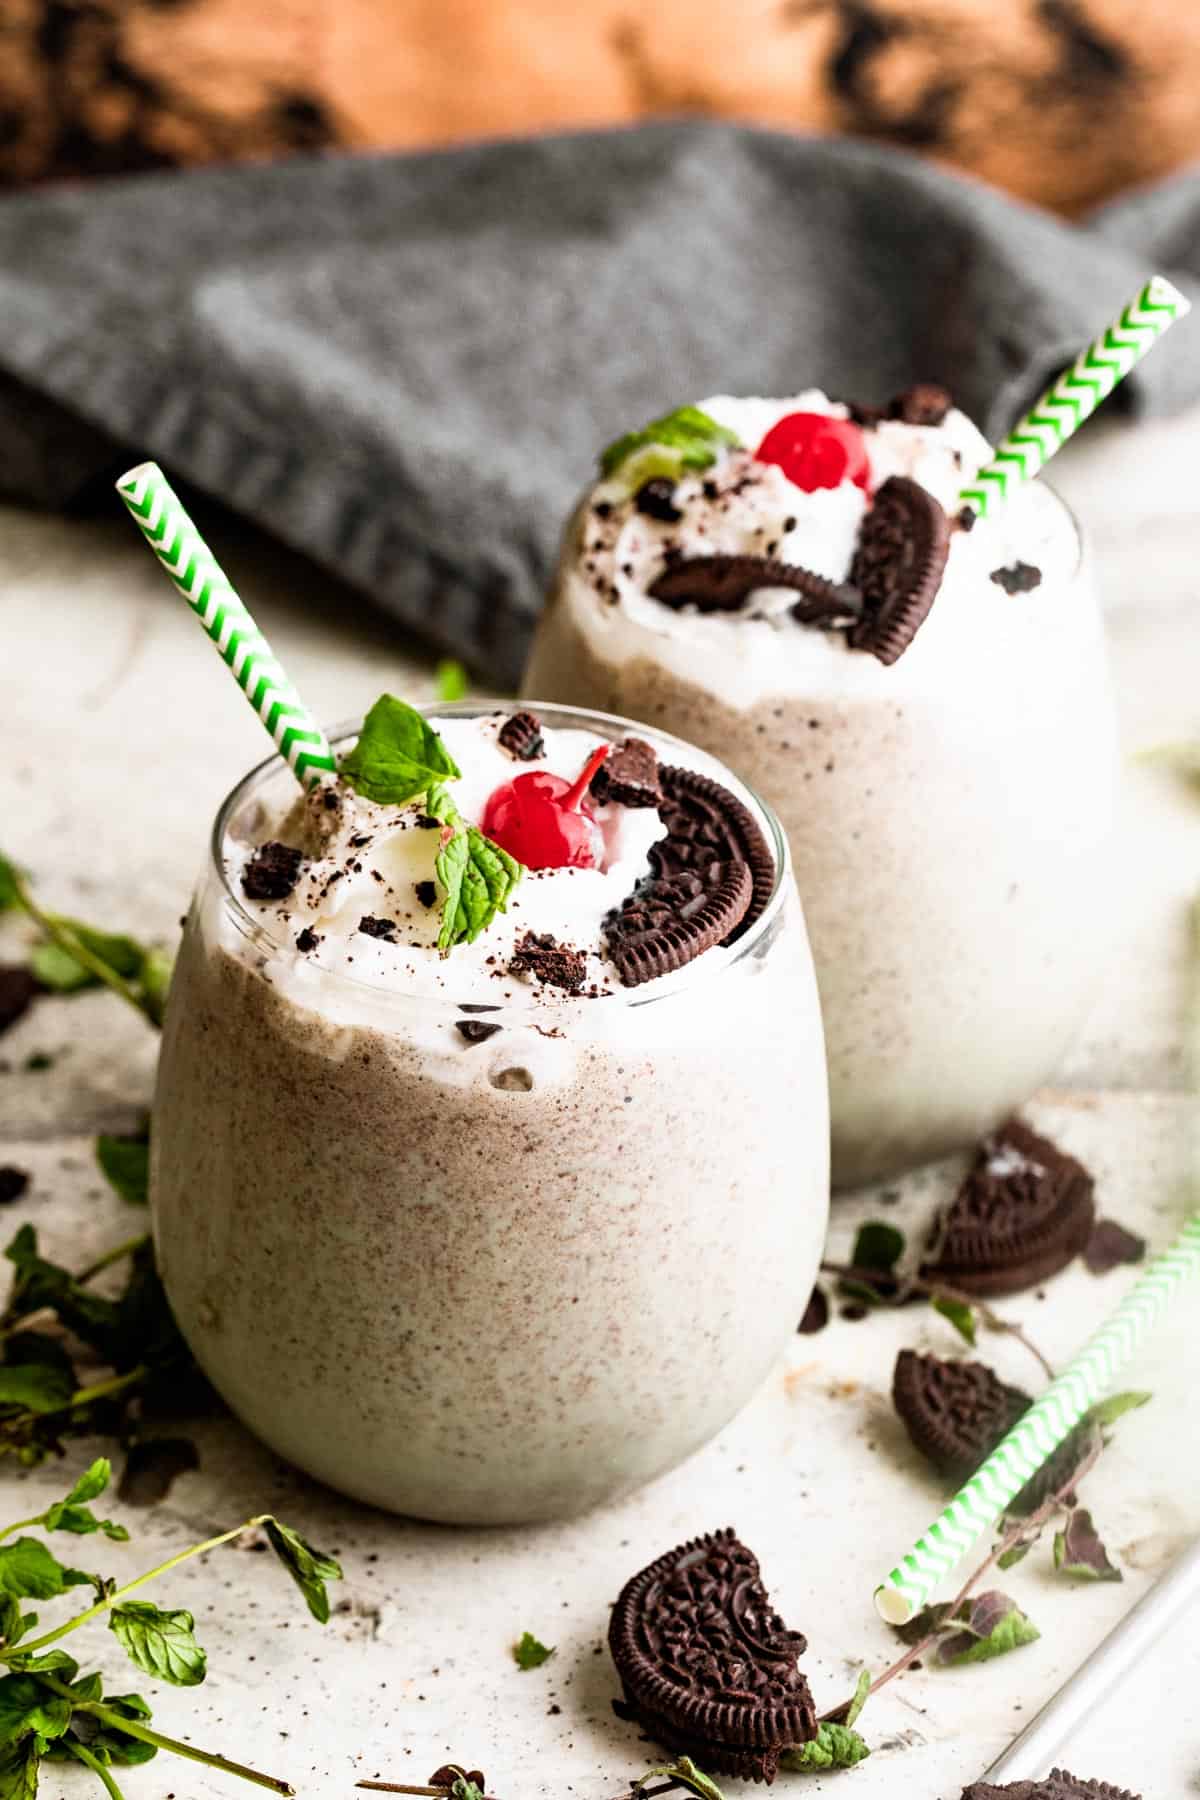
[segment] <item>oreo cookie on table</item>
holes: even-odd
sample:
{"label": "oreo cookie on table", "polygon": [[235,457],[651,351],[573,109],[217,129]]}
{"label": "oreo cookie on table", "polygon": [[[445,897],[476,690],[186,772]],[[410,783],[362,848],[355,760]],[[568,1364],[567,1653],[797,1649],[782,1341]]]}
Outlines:
{"label": "oreo cookie on table", "polygon": [[774,1780],[782,1752],[816,1737],[818,1726],[811,1695],[797,1660],[807,1646],[802,1634],[789,1630],[768,1602],[757,1559],[730,1528],[689,1541],[655,1561],[626,1584],[613,1609],[609,1630],[609,1647],[624,1691],[626,1711],[653,1740],[670,1750],[691,1756],[704,1771],[770,1783]]}
{"label": "oreo cookie on table", "polygon": [[857,619],[863,611],[862,597],[853,585],[837,584],[805,567],[758,555],[713,554],[704,556],[674,557],[647,590],[651,597],[675,609],[689,604],[701,613],[739,612],[753,592],[772,588],[792,590],[798,596],[790,611],[804,623],[833,625]]}
{"label": "oreo cookie on table", "polygon": [[972,1784],[964,1790],[960,1800],[1142,1800],[1142,1796],[1099,1779],[1083,1779],[1057,1767],[1046,1778],[1039,1780],[1025,1780],[997,1785],[985,1781]]}
{"label": "oreo cookie on table", "polygon": [[893,1378],[892,1403],[913,1444],[940,1473],[956,1481],[967,1480],[1033,1403],[1022,1390],[1004,1384],[987,1365],[971,1361],[948,1360],[903,1349],[897,1357]]}
{"label": "oreo cookie on table", "polygon": [[863,594],[863,614],[850,633],[851,646],[872,652],[884,665],[893,663],[904,653],[927,616],[939,590],[949,551],[951,525],[941,505],[922,485],[905,476],[892,476],[882,483],[863,519],[850,571],[850,583]]}
{"label": "oreo cookie on table", "polygon": [[1088,1244],[1095,1218],[1092,1178],[1082,1164],[1015,1118],[982,1144],[973,1165],[948,1208],[936,1216],[921,1276],[932,1281],[942,1280],[977,1297],[1013,1294],[1048,1278],[1069,1264]]}

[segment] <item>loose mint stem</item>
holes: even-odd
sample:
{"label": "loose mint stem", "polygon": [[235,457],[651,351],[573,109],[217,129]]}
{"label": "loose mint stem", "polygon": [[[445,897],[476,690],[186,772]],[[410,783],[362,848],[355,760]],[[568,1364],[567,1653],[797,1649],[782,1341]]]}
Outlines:
{"label": "loose mint stem", "polygon": [[[24,1656],[47,1648],[90,1620],[103,1614],[129,1594],[195,1556],[205,1553],[233,1540],[246,1530],[262,1525],[271,1515],[267,1514],[253,1517],[236,1527],[179,1553],[107,1595],[92,1606],[55,1629],[34,1640],[22,1640],[20,1644],[0,1653],[0,1663],[9,1662],[13,1656]],[[120,1728],[134,1735],[145,1735],[123,1719],[116,1721]],[[291,1789],[270,1782],[278,1791],[290,1793]],[[151,1735],[146,1741],[160,1742]]]}
{"label": "loose mint stem", "polygon": [[52,942],[59,946],[95,978],[118,994],[157,1029],[158,1023],[149,1006],[129,982],[85,944],[69,926],[64,924],[52,914],[44,912],[34,899],[22,875],[14,869],[11,873],[12,889],[18,904]]}
{"label": "loose mint stem", "polygon": [[201,1751],[186,1743],[169,1737],[108,1708],[103,1702],[80,1701],[72,1689],[52,1676],[39,1672],[37,1677],[40,1682],[71,1702],[75,1711],[90,1714],[101,1724],[160,1749],[251,1782],[283,1796],[294,1796],[296,1789],[289,1783],[213,1753]]}
{"label": "loose mint stem", "polygon": [[75,1757],[91,1769],[99,1778],[112,1800],[124,1800],[124,1797],[107,1767],[91,1754],[76,1738],[67,1739],[66,1747]]}
{"label": "loose mint stem", "polygon": [[[73,1277],[76,1284],[83,1285],[114,1264],[136,1253],[151,1242],[150,1234],[143,1233],[120,1244],[104,1254]],[[27,1328],[32,1322],[53,1309],[44,1305],[14,1319],[0,1331],[0,1344]]]}

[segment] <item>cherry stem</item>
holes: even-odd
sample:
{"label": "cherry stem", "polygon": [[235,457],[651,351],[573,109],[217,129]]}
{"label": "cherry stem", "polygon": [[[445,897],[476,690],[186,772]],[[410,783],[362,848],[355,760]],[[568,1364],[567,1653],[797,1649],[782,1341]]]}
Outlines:
{"label": "cherry stem", "polygon": [[597,770],[609,754],[610,746],[602,743],[589,757],[580,776],[570,789],[556,802],[563,810],[577,811],[586,793]]}

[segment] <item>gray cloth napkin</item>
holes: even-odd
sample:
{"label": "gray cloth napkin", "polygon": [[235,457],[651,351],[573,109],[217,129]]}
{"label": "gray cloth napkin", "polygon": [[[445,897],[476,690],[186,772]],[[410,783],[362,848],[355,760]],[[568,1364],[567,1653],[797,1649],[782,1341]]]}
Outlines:
{"label": "gray cloth napkin", "polygon": [[[1116,203],[1077,228],[890,149],[684,121],[401,157],[333,158],[145,177],[27,194],[0,203],[0,492],[56,505],[147,455],[337,572],[418,634],[500,685],[517,680],[563,518],[603,442],[681,401],[714,392],[788,393],[812,384],[860,402],[880,402],[917,378],[943,381],[994,438],[1153,272],[1200,276],[1200,177],[1184,176]],[[1200,398],[1200,320],[1194,314],[1122,389],[1124,403],[1161,412]]]}

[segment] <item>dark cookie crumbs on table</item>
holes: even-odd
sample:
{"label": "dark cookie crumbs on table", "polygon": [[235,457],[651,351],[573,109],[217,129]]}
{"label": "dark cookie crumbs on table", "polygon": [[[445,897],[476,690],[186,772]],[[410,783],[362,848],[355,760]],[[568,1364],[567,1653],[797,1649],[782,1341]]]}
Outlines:
{"label": "dark cookie crumbs on table", "polygon": [[420,904],[427,909],[435,905],[437,897],[436,883],[431,879],[424,879],[414,884],[415,894]]}
{"label": "dark cookie crumbs on table", "polygon": [[631,737],[612,749],[592,778],[589,791],[594,799],[601,804],[612,802],[631,808],[659,807],[663,798],[657,754],[650,744],[636,737]]}
{"label": "dark cookie crumbs on table", "polygon": [[951,393],[938,383],[919,382],[892,399],[887,409],[888,418],[916,426],[936,427],[942,424],[953,403]]}
{"label": "dark cookie crumbs on table", "polygon": [[303,953],[307,953],[317,948],[321,940],[312,928],[305,926],[296,938],[296,948]]}
{"label": "dark cookie crumbs on table", "polygon": [[531,711],[523,710],[510,716],[498,732],[498,743],[518,761],[534,761],[544,756],[544,741],[541,724],[537,717]]}
{"label": "dark cookie crumbs on table", "polygon": [[1147,1246],[1145,1239],[1129,1231],[1113,1219],[1098,1219],[1094,1225],[1083,1252],[1084,1264],[1092,1274],[1104,1274],[1120,1266],[1139,1263],[1144,1259]]}
{"label": "dark cookie crumbs on table", "polygon": [[634,506],[639,513],[665,523],[675,523],[683,517],[682,510],[674,504],[675,484],[665,477],[656,477],[644,483],[637,491],[634,498]]}
{"label": "dark cookie crumbs on table", "polygon": [[30,971],[22,965],[0,965],[0,1033],[6,1031],[20,1019],[28,1009],[39,992],[39,985]]}
{"label": "dark cookie crumbs on table", "polygon": [[968,1479],[1033,1402],[1022,1390],[1004,1384],[987,1365],[972,1361],[953,1361],[902,1349],[895,1364],[892,1393],[893,1405],[913,1444],[940,1473],[954,1480]]}
{"label": "dark cookie crumbs on table", "polygon": [[1142,1796],[1099,1779],[1086,1779],[1075,1776],[1062,1768],[1054,1768],[1046,1778],[1039,1780],[1024,1780],[998,1785],[987,1782],[974,1783],[963,1790],[961,1800],[1142,1800]]}
{"label": "dark cookie crumbs on table", "polygon": [[531,974],[542,984],[556,987],[572,994],[580,993],[586,974],[586,959],[582,951],[560,944],[552,935],[526,932],[516,945],[516,950],[508,965],[508,972],[514,974]]}
{"label": "dark cookie crumbs on table", "polygon": [[27,1172],[11,1165],[0,1166],[0,1204],[10,1204],[21,1198],[29,1188],[31,1177]]}
{"label": "dark cookie crumbs on table", "polygon": [[242,873],[242,890],[248,898],[255,900],[271,900],[284,898],[291,894],[297,882],[303,857],[301,850],[277,841],[268,841],[257,848]]}
{"label": "dark cookie crumbs on table", "polygon": [[357,928],[359,932],[370,937],[392,943],[396,942],[397,923],[393,920],[365,914],[360,920]]}
{"label": "dark cookie crumbs on table", "polygon": [[752,887],[751,904],[726,941],[735,942],[764,912],[774,890],[776,875],[774,856],[751,810],[730,791],[700,773],[670,765],[659,767],[664,799],[659,811],[668,835],[648,851],[651,868],[656,879],[694,871],[711,881],[713,862],[745,862],[751,871]]}
{"label": "dark cookie crumbs on table", "polygon": [[990,574],[990,580],[1003,588],[1005,592],[1011,596],[1020,593],[1034,591],[1042,582],[1042,572],[1037,566],[1016,560],[1012,565],[995,569]]}
{"label": "dark cookie crumbs on table", "polygon": [[1038,1284],[1068,1265],[1086,1247],[1094,1225],[1093,1179],[1082,1164],[1015,1118],[983,1143],[950,1206],[936,1216],[920,1273],[923,1279],[940,1280],[981,1298],[1015,1293]]}
{"label": "dark cookie crumbs on table", "polygon": [[657,1744],[691,1757],[706,1771],[770,1783],[776,1778],[781,1752],[817,1736],[814,1702],[797,1661],[807,1645],[802,1634],[789,1630],[770,1604],[756,1558],[730,1528],[688,1542],[655,1561],[625,1585],[612,1611],[608,1643],[624,1693],[624,1704],[613,1702],[618,1715],[634,1719]]}
{"label": "dark cookie crumbs on table", "polygon": [[712,554],[714,555],[670,558],[666,568],[648,587],[649,595],[669,607],[693,606],[700,614],[739,611],[753,592],[770,588],[790,589],[799,596],[791,611],[803,623],[831,625],[858,618],[862,612],[862,598],[854,584],[837,584],[798,564],[785,563],[768,556]]}
{"label": "dark cookie crumbs on table", "polygon": [[850,582],[863,594],[863,616],[848,636],[852,646],[873,653],[885,666],[895,662],[909,646],[929,612],[938,593],[949,551],[949,522],[940,504],[924,487],[906,476],[891,476],[881,485],[863,519],[850,571]]}

